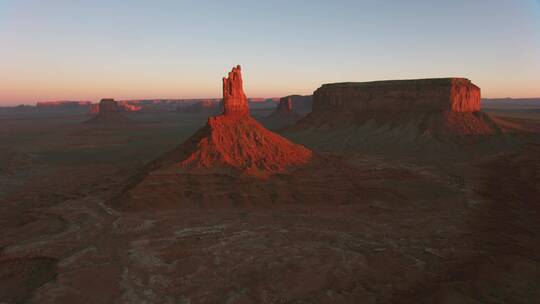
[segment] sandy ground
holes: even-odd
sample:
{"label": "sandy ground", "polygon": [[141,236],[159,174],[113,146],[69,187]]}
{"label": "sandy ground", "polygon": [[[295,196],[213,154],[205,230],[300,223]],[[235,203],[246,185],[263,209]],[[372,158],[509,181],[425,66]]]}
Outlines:
{"label": "sandy ground", "polygon": [[[162,177],[145,186],[142,203],[122,211],[113,199],[121,193],[129,179],[144,164],[179,144],[204,124],[204,118],[177,114],[133,115],[134,125],[98,127],[81,124],[85,116],[35,119],[0,119],[0,303],[404,303],[536,303],[540,297],[540,137],[535,133],[514,133],[474,146],[460,147],[418,142],[414,138],[395,141],[391,131],[381,132],[378,136],[359,130],[284,132],[286,136],[315,150],[319,156],[313,163],[288,174],[280,174],[264,181],[213,172]],[[511,121],[529,127],[540,119],[528,116],[526,121]]]}

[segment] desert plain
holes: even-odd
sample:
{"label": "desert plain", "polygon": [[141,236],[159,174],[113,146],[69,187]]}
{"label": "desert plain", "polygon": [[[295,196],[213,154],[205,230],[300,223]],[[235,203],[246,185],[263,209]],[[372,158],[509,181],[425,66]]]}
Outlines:
{"label": "desert plain", "polygon": [[[441,118],[440,114],[419,119],[395,112],[389,117],[350,117],[350,113],[336,113],[314,100],[314,111],[326,111],[325,115],[280,119],[273,109],[251,109],[251,117],[283,138],[314,153],[307,162],[285,171],[276,169],[268,175],[246,174],[208,168],[153,171],[152,162],[175,150],[206,124],[211,113],[167,111],[124,113],[122,121],[110,123],[90,123],[88,113],[35,112],[12,109],[0,110],[0,303],[516,303],[537,303],[540,294],[540,104],[524,107],[508,102],[484,101],[475,119],[489,121],[488,125],[472,122],[471,128],[496,128],[491,134],[457,136],[417,127]],[[450,129],[466,120],[449,118]]]}

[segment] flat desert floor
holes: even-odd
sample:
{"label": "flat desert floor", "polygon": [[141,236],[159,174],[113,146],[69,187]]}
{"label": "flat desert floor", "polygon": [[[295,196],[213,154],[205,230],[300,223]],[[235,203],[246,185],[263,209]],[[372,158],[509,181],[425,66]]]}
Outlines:
{"label": "flat desert floor", "polygon": [[129,210],[118,208],[115,200],[131,177],[146,163],[177,146],[206,123],[206,117],[176,113],[130,114],[133,124],[96,126],[82,123],[87,116],[42,117],[18,115],[0,117],[0,303],[422,303],[538,303],[540,294],[540,114],[495,110],[487,112],[512,131],[479,145],[423,147],[429,143],[392,139],[391,130],[365,134],[363,130],[296,130],[292,128],[277,132],[310,148],[321,156],[314,163],[268,180],[238,179],[212,174],[178,178],[175,185],[155,185],[142,207]]}

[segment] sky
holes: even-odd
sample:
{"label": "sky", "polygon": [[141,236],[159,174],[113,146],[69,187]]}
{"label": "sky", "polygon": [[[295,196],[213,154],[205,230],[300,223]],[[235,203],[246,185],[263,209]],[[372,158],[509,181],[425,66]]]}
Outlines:
{"label": "sky", "polygon": [[277,97],[292,94],[310,94],[323,83],[440,77],[466,77],[482,88],[483,97],[540,97],[540,0],[419,0],[353,1],[343,0],[201,1],[148,1],[18,0],[0,0],[0,105],[34,104],[38,101],[57,100],[85,100],[96,101],[104,97],[120,99],[155,98],[200,98],[221,96],[221,79],[235,64],[242,64],[245,93],[251,97]]}

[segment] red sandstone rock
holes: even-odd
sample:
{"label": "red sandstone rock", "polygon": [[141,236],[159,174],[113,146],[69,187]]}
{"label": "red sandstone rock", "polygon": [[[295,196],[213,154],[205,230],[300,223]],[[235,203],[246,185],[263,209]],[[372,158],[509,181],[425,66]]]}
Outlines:
{"label": "red sandstone rock", "polygon": [[95,103],[97,104],[91,104],[89,110],[89,114],[92,115],[97,115],[99,112],[99,104]]}
{"label": "red sandstone rock", "polygon": [[121,101],[117,102],[119,109],[124,112],[138,112],[142,110],[142,106],[136,104],[132,104],[127,101]]}
{"label": "red sandstone rock", "polygon": [[402,130],[406,127],[416,128],[418,134],[410,136],[434,136],[441,140],[459,141],[472,135],[481,136],[496,134],[500,131],[494,122],[486,115],[480,112],[480,89],[469,80],[462,78],[444,78],[438,79],[400,80],[351,83],[343,83],[325,84],[314,92],[313,111],[296,125],[300,128],[304,127],[323,126],[327,128],[334,128],[338,126],[352,124],[361,125],[365,124],[375,128],[383,126],[384,130],[395,129]]}
{"label": "red sandstone rock", "polygon": [[294,167],[308,163],[312,157],[312,152],[303,146],[294,143],[266,129],[254,119],[250,117],[246,99],[243,90],[240,66],[238,66],[223,80],[224,100],[224,113],[208,119],[207,125],[198,131],[181,145],[149,166],[144,174],[157,171],[211,169],[232,169],[251,176],[264,177],[277,173],[282,173]]}
{"label": "red sandstone rock", "polygon": [[469,80],[461,78],[445,78],[439,79],[398,80],[352,83],[345,83],[325,84],[314,92],[313,111],[340,112],[344,111],[357,113],[364,112],[451,112],[476,112],[480,110],[480,89]]}
{"label": "red sandstone rock", "polygon": [[228,77],[223,77],[223,93],[224,115],[249,115],[248,105],[246,96],[243,90],[243,83],[241,73],[241,68],[238,64],[236,68],[235,66],[230,73],[229,71]]}

